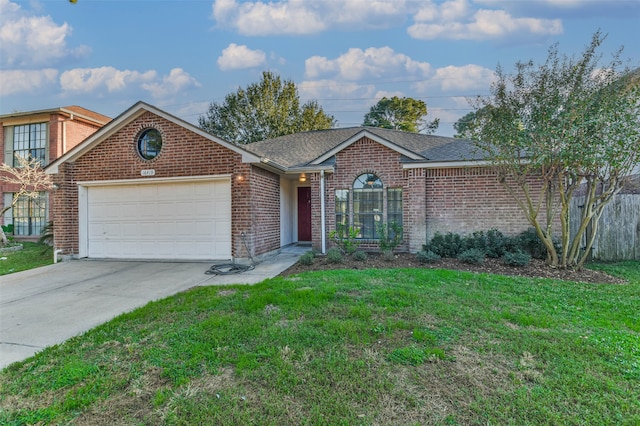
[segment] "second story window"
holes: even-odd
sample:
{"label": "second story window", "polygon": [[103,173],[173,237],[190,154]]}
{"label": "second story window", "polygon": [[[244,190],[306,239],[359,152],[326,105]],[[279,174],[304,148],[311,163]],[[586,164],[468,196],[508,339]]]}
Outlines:
{"label": "second story window", "polygon": [[17,158],[38,159],[44,167],[46,159],[47,137],[47,123],[32,124],[20,125],[14,127],[13,142],[14,166],[18,166]]}

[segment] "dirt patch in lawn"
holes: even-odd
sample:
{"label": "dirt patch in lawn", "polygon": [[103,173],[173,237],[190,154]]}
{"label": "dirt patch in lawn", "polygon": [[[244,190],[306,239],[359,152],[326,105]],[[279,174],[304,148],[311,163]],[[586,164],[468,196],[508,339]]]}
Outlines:
{"label": "dirt patch in lawn", "polygon": [[528,265],[518,267],[506,265],[499,259],[486,258],[482,264],[477,265],[464,263],[456,259],[442,259],[429,263],[420,263],[415,254],[403,253],[395,254],[391,260],[375,253],[369,254],[367,260],[359,261],[349,256],[345,256],[342,263],[332,263],[326,256],[317,256],[312,265],[304,265],[299,262],[283,272],[280,276],[287,276],[309,271],[315,271],[344,269],[363,270],[361,269],[414,268],[441,269],[457,270],[480,273],[490,273],[503,275],[536,278],[546,278],[588,283],[622,284],[626,282],[622,279],[605,273],[588,269],[577,270],[572,268],[551,268],[542,260],[532,259]]}

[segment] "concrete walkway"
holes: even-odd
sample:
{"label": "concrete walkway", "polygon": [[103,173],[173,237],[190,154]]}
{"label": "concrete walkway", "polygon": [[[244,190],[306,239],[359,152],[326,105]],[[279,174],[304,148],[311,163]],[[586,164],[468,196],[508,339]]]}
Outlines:
{"label": "concrete walkway", "polygon": [[262,261],[253,270],[233,275],[205,275],[212,263],[189,263],[77,260],[52,265],[0,277],[0,368],[29,357],[46,347],[60,343],[112,319],[116,316],[144,305],[153,300],[161,299],[196,286],[204,286],[234,284],[254,284],[276,276],[296,262],[300,254],[309,249],[308,247],[291,246],[282,250],[279,254]]}

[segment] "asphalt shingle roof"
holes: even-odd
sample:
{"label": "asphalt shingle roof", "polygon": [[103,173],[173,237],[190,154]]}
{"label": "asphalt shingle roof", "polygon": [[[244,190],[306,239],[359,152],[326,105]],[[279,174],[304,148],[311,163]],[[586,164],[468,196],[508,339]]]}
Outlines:
{"label": "asphalt shingle roof", "polygon": [[287,135],[246,145],[243,148],[259,156],[264,157],[288,168],[305,166],[361,132],[366,131],[375,136],[390,143],[421,156],[424,162],[457,161],[478,159],[471,141],[460,139],[370,127],[353,127],[311,131]]}

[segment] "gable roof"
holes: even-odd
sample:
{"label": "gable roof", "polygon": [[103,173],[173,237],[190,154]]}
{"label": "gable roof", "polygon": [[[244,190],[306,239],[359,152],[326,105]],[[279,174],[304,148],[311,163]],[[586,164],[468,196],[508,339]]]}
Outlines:
{"label": "gable roof", "polygon": [[406,132],[372,127],[351,127],[311,131],[288,135],[245,145],[246,149],[262,157],[268,158],[288,168],[300,168],[319,165],[328,160],[340,151],[364,137],[367,137],[403,155],[406,163],[455,162],[481,160],[475,152],[474,144],[468,140]]}
{"label": "gable roof", "polygon": [[140,101],[131,107],[86,139],[81,143],[48,165],[45,169],[46,174],[54,174],[58,173],[60,165],[66,162],[73,162],[102,142],[145,113],[149,112],[165,119],[188,130],[242,155],[243,162],[254,162],[259,163],[262,159],[242,148],[209,133],[189,123],[144,102]]}

